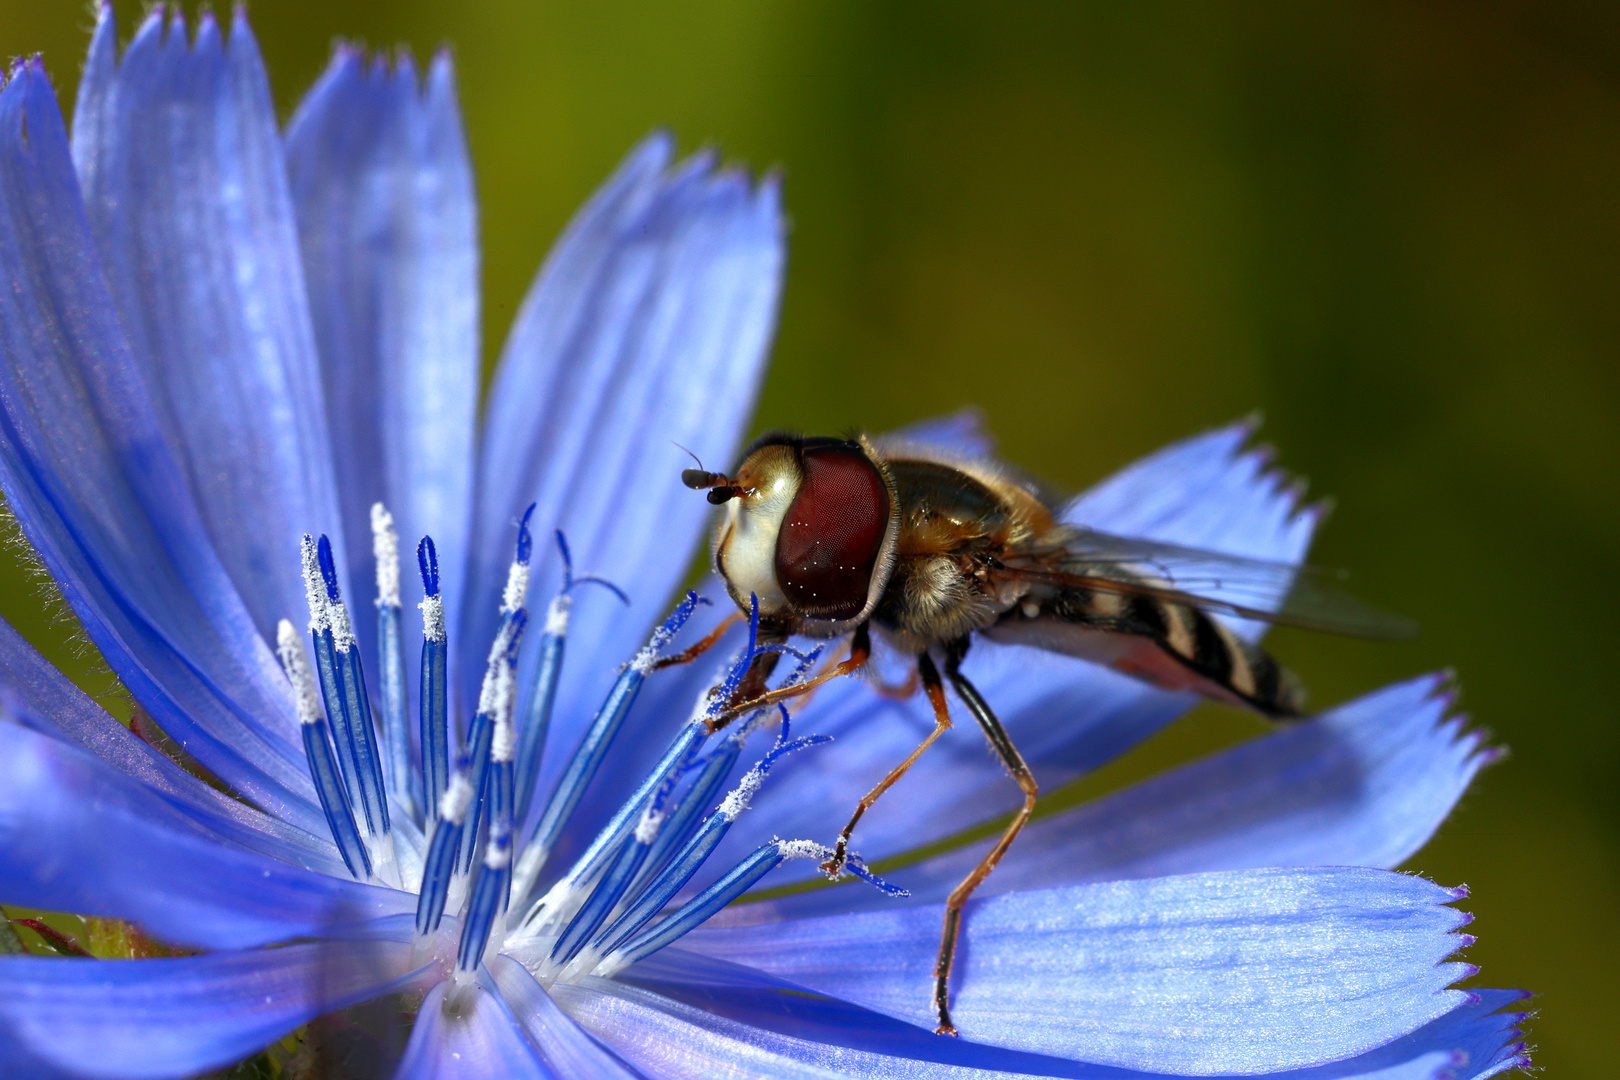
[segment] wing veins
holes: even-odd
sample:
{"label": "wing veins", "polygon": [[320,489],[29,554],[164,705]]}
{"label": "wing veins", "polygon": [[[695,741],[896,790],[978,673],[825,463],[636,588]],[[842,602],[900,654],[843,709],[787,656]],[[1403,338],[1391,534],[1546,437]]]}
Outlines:
{"label": "wing veins", "polygon": [[[1408,620],[1376,610],[1345,593],[1317,583],[1323,572],[1303,565],[1255,559],[1112,535],[1066,526],[1031,547],[1004,554],[999,572],[1061,587],[1085,588],[1128,595],[1138,595],[1242,618],[1369,639],[1398,639],[1413,636],[1417,627]],[[1089,571],[1114,566],[1150,575],[1145,579],[1113,577]],[[1207,594],[1204,590],[1226,592],[1225,596]]]}

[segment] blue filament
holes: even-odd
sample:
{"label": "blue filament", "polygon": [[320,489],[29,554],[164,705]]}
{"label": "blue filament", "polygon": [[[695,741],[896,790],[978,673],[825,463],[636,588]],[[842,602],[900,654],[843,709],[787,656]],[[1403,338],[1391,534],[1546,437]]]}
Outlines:
{"label": "blue filament", "polygon": [[424,861],[422,885],[419,893],[416,920],[418,934],[426,935],[436,932],[442,918],[451,879],[454,875],[455,854],[459,845],[463,827],[460,821],[453,822],[441,817],[435,823],[427,857]]}
{"label": "blue filament", "polygon": [[346,796],[352,805],[360,800],[357,778],[358,772],[346,708],[346,697],[340,685],[332,632],[328,629],[311,631],[312,651],[321,694],[330,726],[330,733],[336,752],[339,775],[343,781]]}
{"label": "blue filament", "polygon": [[530,521],[537,504],[532,501],[519,520],[519,532],[517,541],[516,562],[527,567],[530,561],[532,552],[532,537],[528,527]]}
{"label": "blue filament", "polygon": [[645,845],[635,842],[624,846],[607,872],[596,885],[587,901],[572,918],[551,949],[549,956],[552,965],[561,966],[573,959],[612,912],[637,874],[650,849]]}
{"label": "blue filament", "polygon": [[371,867],[368,853],[359,833],[350,803],[330,745],[327,721],[323,718],[301,725],[303,739],[312,779],[336,844],[351,874],[360,881],[371,877]]}
{"label": "blue filament", "polygon": [[[427,855],[424,860],[422,882],[418,898],[416,928],[419,935],[425,936],[436,932],[441,922],[451,881],[454,876],[456,856],[460,843],[466,812],[465,806],[452,815],[441,799],[440,815],[434,821]],[[458,774],[465,774],[467,762],[458,761]]]}
{"label": "blue filament", "polygon": [[[603,936],[605,947],[600,952],[612,951],[667,905],[703,864],[727,832],[740,809],[729,813],[719,808],[705,818],[666,867],[653,873],[645,889]],[[783,731],[773,747],[753,768],[756,786],[782,757],[801,749],[831,741],[830,736],[818,735],[789,740],[784,738],[788,733],[788,719],[783,709]],[[695,819],[697,808],[707,805],[689,797],[699,792],[702,776],[684,802]],[[691,826],[683,821],[670,836],[670,845]],[[718,784],[708,792],[711,800]],[[666,821],[665,828],[675,825],[675,821]],[[710,766],[718,769],[718,763],[711,761]],[[732,751],[730,758],[734,761],[737,752]],[[740,740],[727,740],[740,746]],[[717,773],[723,781],[725,771]]]}
{"label": "blue filament", "polygon": [[[326,703],[328,717],[341,709],[350,758],[344,765],[352,765],[353,773],[347,777],[352,788],[358,789],[368,833],[373,836],[385,836],[389,830],[388,810],[383,795],[383,781],[361,659],[352,639],[340,644],[329,628],[319,634],[316,647],[318,665],[322,667],[321,683],[324,695],[329,687],[338,694],[338,700],[328,697]],[[346,621],[348,614],[341,597],[330,540],[323,533],[316,544],[319,566],[328,600]],[[330,674],[326,669],[327,662],[332,666]]]}
{"label": "blue filament", "polygon": [[896,898],[905,898],[911,895],[909,891],[874,875],[864,861],[858,855],[846,855],[845,866],[853,875],[871,885],[886,895]]}
{"label": "blue filament", "polygon": [[375,731],[359,648],[351,646],[348,650],[334,649],[340,681],[345,694],[345,704],[350,721],[350,734],[355,750],[360,791],[369,829],[373,836],[386,836],[390,830],[390,822]]}
{"label": "blue filament", "polygon": [[599,872],[607,859],[613,856],[630,835],[645,808],[667,777],[684,763],[690,754],[709,734],[701,720],[686,725],[648,775],[604,827],[568,872],[567,880],[577,883],[589,881]]}
{"label": "blue filament", "polygon": [[[645,871],[628,893],[636,898],[602,936],[601,953],[611,952],[668,904],[708,858],[742,810],[742,805],[727,811],[724,803],[693,829],[700,808],[709,805],[739,753],[745,732],[728,739],[706,764],[702,773],[669,819],[664,822],[655,845],[664,845],[666,850],[679,850],[665,867],[649,856]],[[826,734],[790,739],[790,716],[785,706],[778,705],[782,726],[775,743],[742,781],[757,787],[780,759],[799,750],[832,741]],[[798,679],[814,660],[803,661],[793,677]],[[745,657],[738,666],[746,664],[751,657]],[[868,880],[885,887],[873,877]],[[666,857],[660,852],[658,862]]]}
{"label": "blue filament", "polygon": [[725,703],[730,701],[745,675],[753,658],[758,654],[759,603],[757,595],[750,593],[750,608],[748,638],[741,660],[734,664],[723,684],[713,696],[712,701],[705,714],[710,716],[717,715],[725,708]]}
{"label": "blue filament", "polygon": [[[419,717],[422,754],[421,772],[425,822],[431,824],[438,819],[439,805],[449,781],[449,751],[446,667],[447,642],[441,632],[437,638],[424,634],[421,660]],[[422,537],[417,552],[426,603],[442,602],[435,545],[430,537]]]}
{"label": "blue filament", "polygon": [[[553,633],[549,626],[541,639],[539,660],[526,698],[527,705],[520,731],[515,780],[518,799],[514,820],[520,825],[528,820],[555,701],[566,647],[566,619],[561,632]],[[565,614],[572,601],[572,591],[576,585],[593,584],[607,588],[624,604],[629,605],[629,599],[615,584],[596,576],[575,577],[569,548],[564,534],[558,529],[555,536],[562,562],[563,584],[552,604],[561,605]]]}
{"label": "blue filament", "polygon": [[739,896],[784,859],[779,842],[772,842],[764,845],[748,856],[728,873],[660,923],[638,934],[623,946],[612,951],[626,963],[632,963],[666,946],[703,923],[721,908]]}
{"label": "blue filament", "polygon": [[563,594],[570,593],[575,585],[594,584],[608,589],[626,606],[630,606],[630,599],[624,591],[607,579],[594,575],[582,575],[576,577],[573,573],[571,555],[564,533],[560,530],[554,530],[563,564],[564,578]]}
{"label": "blue filament", "polygon": [[512,875],[510,831],[491,830],[490,849],[499,860],[499,866],[492,867],[486,862],[476,878],[458,950],[458,968],[465,972],[475,971],[480,964],[497,917],[505,912]]}
{"label": "blue filament", "polygon": [[576,750],[528,841],[528,846],[537,846],[540,851],[549,852],[584,793],[585,788],[611,745],[639,691],[644,676],[631,666],[621,673]]}
{"label": "blue filament", "polygon": [[439,571],[436,553],[436,546],[430,537],[424,536],[417,547],[419,569],[424,585],[425,595],[438,597],[440,588]]}
{"label": "blue filament", "polygon": [[388,751],[385,777],[388,793],[394,797],[405,814],[420,823],[422,818],[418,788],[421,779],[411,764],[408,737],[408,710],[400,626],[401,610],[399,605],[378,601],[378,646],[381,671],[383,727]]}
{"label": "blue filament", "polygon": [[[633,882],[641,880],[646,861],[652,849],[652,842],[643,842],[638,824],[635,839],[624,845],[605,874],[598,880],[587,899],[567,925],[550,952],[550,961],[559,967],[573,958],[627,895]],[[692,768],[692,757],[699,743],[691,743],[684,758],[663,778],[643,812],[643,821],[651,814],[660,814],[682,775]]]}
{"label": "blue filament", "polygon": [[554,634],[548,631],[541,638],[539,661],[528,697],[528,706],[521,730],[516,761],[516,789],[518,796],[515,820],[520,823],[527,820],[553,710],[566,646],[566,633]]}
{"label": "blue filament", "polygon": [[[474,798],[463,837],[462,856],[459,869],[461,873],[469,872],[480,835],[480,822],[490,820],[484,815],[488,791],[487,778],[490,761],[491,745],[496,717],[481,709],[475,716],[471,726],[465,751],[472,763],[472,787]],[[500,667],[515,668],[519,648],[528,617],[526,609],[519,607],[503,617],[489,661],[485,680],[501,678]],[[510,788],[511,780],[509,775],[506,783]]]}
{"label": "blue filament", "polygon": [[488,944],[496,919],[508,910],[512,870],[512,761],[496,761],[491,766],[488,776],[492,821],[488,841],[488,853],[475,881],[458,950],[458,968],[466,973],[476,970]]}
{"label": "blue filament", "polygon": [[724,815],[717,812],[709,815],[672,861],[631,904],[601,937],[600,953],[611,953],[663,909],[696,873],[726,834],[732,822]]}
{"label": "blue filament", "polygon": [[[542,858],[551,850],[621,728],[624,720],[636,698],[650,666],[634,661],[621,673],[579,744],[525,846],[536,849]],[[664,644],[684,625],[701,601],[695,592],[688,592],[686,597],[656,632],[641,655],[647,655]]]}
{"label": "blue filament", "polygon": [[703,822],[703,815],[715,802],[741,751],[743,740],[732,738],[724,741],[702,764],[699,774],[661,824],[642,865],[638,878],[629,888],[628,895],[636,896],[654,875],[661,874],[672,857],[683,848]]}
{"label": "blue filament", "polygon": [[477,844],[484,792],[490,757],[490,750],[493,731],[493,718],[486,713],[481,712],[474,715],[464,753],[471,763],[470,778],[474,798],[467,814],[466,827],[463,832],[460,856],[457,861],[456,872],[464,874],[471,870],[472,861]]}

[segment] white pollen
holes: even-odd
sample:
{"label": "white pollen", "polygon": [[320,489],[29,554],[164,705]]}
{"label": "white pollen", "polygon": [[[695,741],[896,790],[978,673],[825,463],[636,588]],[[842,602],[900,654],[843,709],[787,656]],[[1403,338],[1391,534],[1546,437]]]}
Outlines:
{"label": "white pollen", "polygon": [[705,720],[721,711],[723,704],[723,698],[706,690],[698,694],[691,713],[688,719],[688,724]]}
{"label": "white pollen", "polygon": [[318,633],[330,629],[330,606],[320,571],[316,541],[313,536],[305,533],[301,545],[302,567],[310,619],[309,626],[311,630]]}
{"label": "white pollen", "polygon": [[666,816],[664,812],[654,810],[650,803],[641,816],[634,831],[634,839],[643,846],[651,845],[656,839]]}
{"label": "white pollen", "polygon": [[820,860],[825,860],[834,854],[833,849],[808,839],[802,839],[785,841],[776,837],[775,842],[779,853],[785,860],[789,859],[810,858]]}
{"label": "white pollen", "polygon": [[486,672],[481,686],[478,711],[498,719],[503,713],[510,719],[515,680],[506,656],[512,644],[514,626],[509,622],[504,622],[492,645],[486,664]]}
{"label": "white pollen", "polygon": [[442,595],[426,596],[419,606],[423,616],[423,634],[428,641],[444,642],[446,638],[444,605]]}
{"label": "white pollen", "polygon": [[553,598],[547,610],[544,632],[554,637],[562,637],[567,634],[572,603],[572,597],[566,593]]}
{"label": "white pollen", "polygon": [[[510,702],[512,695],[509,689],[506,695],[507,705],[504,711],[496,713],[492,732],[491,749],[491,760],[497,762],[512,762],[515,758],[515,730],[510,718]],[[509,671],[505,681],[510,684],[515,684],[515,678]]]}
{"label": "white pollen", "polygon": [[321,718],[321,708],[313,672],[300,635],[291,620],[283,619],[278,622],[277,635],[277,652],[284,670],[295,692],[299,719],[301,724],[317,723]]}
{"label": "white pollen", "polygon": [[465,817],[472,798],[472,788],[469,780],[463,772],[456,772],[452,776],[440,803],[440,818],[452,824],[461,824]]}
{"label": "white pollen", "polygon": [[347,653],[355,646],[356,640],[346,606],[340,602],[328,604],[329,616],[334,648],[340,653]]}
{"label": "white pollen", "polygon": [[726,796],[717,809],[729,822],[735,822],[742,812],[748,809],[751,800],[762,784],[766,774],[756,765],[742,777],[737,787]]}
{"label": "white pollen", "polygon": [[392,516],[380,501],[372,505],[370,513],[377,588],[377,605],[397,608],[401,607],[399,548],[398,536]]}
{"label": "white pollen", "polygon": [[497,819],[491,823],[484,862],[487,868],[493,870],[501,870],[510,864],[512,852],[512,838],[510,825],[502,820]]}
{"label": "white pollen", "polygon": [[638,675],[647,676],[654,668],[658,658],[658,645],[650,643],[639,651],[631,662],[631,667]]}
{"label": "white pollen", "polygon": [[354,646],[355,638],[346,608],[341,602],[333,602],[329,597],[320,568],[317,542],[310,534],[304,534],[301,551],[307,601],[310,612],[310,629],[315,632],[328,631],[332,634],[334,647],[338,652],[347,654]]}
{"label": "white pollen", "polygon": [[531,568],[525,563],[514,561],[510,566],[500,610],[502,614],[510,614],[525,606]]}

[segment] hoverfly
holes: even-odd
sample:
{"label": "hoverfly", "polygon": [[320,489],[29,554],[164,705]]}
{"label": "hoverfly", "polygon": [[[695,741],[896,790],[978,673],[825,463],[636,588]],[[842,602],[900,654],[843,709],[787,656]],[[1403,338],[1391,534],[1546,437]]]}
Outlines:
{"label": "hoverfly", "polygon": [[1408,627],[1315,584],[1303,568],[1100,533],[1062,521],[1055,499],[995,460],[969,460],[896,439],[806,437],[771,432],[748,446],[734,475],[686,469],[681,480],[726,509],[713,538],[713,563],[742,612],[758,602],[760,642],[781,644],[793,635],[851,639],[848,658],[803,683],[768,691],[764,688],[780,653],[763,652],[712,725],[716,730],[742,714],[806,692],[869,661],[872,631],[903,655],[911,656],[937,721],[931,733],[858,803],[821,870],[835,878],[845,865],[851,836],[866,810],[951,726],[943,684],[949,682],[1023,792],[1023,804],[987,855],[948,897],[932,992],[939,1034],[956,1034],[949,1011],[949,979],[964,903],[998,863],[1033,812],[1039,789],[995,712],[960,668],[974,635],[1041,648],[1109,666],[1163,688],[1192,691],[1281,720],[1303,714],[1304,690],[1293,675],[1212,613],[1372,637],[1401,636]]}

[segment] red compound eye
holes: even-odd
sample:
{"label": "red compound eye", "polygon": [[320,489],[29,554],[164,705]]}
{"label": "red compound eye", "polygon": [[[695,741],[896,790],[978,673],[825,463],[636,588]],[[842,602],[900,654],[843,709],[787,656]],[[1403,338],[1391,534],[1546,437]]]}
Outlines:
{"label": "red compound eye", "polygon": [[794,607],[802,614],[823,619],[849,619],[862,611],[889,520],[889,495],[881,474],[856,443],[831,440],[806,440],[802,451],[803,483],[788,510],[777,539],[775,569],[778,583]]}

